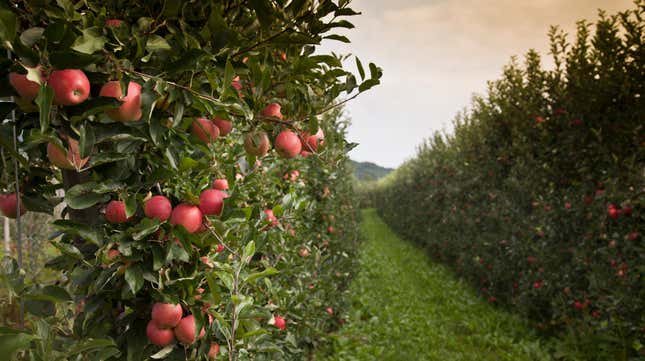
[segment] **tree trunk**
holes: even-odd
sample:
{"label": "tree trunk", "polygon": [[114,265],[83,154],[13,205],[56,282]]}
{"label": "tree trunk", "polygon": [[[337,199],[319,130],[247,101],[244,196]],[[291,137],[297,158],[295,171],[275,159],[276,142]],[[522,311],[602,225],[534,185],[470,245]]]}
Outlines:
{"label": "tree trunk", "polygon": [[10,221],[8,217],[3,217],[4,219],[4,244],[5,256],[10,256],[11,254],[11,242],[10,225]]}

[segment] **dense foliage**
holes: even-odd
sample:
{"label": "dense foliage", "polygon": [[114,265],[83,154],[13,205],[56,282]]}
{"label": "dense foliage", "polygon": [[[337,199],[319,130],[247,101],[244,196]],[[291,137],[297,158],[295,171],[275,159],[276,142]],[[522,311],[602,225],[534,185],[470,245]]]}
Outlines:
{"label": "dense foliage", "polygon": [[[174,1],[161,0],[11,1],[0,4],[0,42],[9,51],[0,53],[0,96],[16,98],[1,104],[0,139],[1,152],[0,205],[5,215],[16,217],[22,211],[51,213],[55,205],[64,204],[63,217],[53,223],[52,243],[61,254],[47,264],[61,274],[54,284],[33,283],[10,257],[3,259],[1,281],[12,309],[0,328],[0,354],[22,360],[190,360],[223,359],[236,360],[303,359],[340,322],[341,296],[354,267],[355,216],[346,153],[353,146],[346,142],[339,97],[350,98],[378,84],[382,71],[372,63],[366,70],[356,58],[357,76],[343,69],[343,57],[316,53],[316,46],[324,39],[349,42],[332,30],[354,27],[345,17],[359,14],[344,1]],[[181,323],[154,314],[179,304]],[[17,310],[22,303],[27,311],[23,321]]]}
{"label": "dense foliage", "polygon": [[571,44],[557,27],[550,32],[554,69],[544,70],[536,52],[527,53],[523,67],[514,60],[505,68],[501,79],[489,83],[487,95],[475,98],[470,110],[456,119],[453,135],[436,135],[420,148],[418,155],[384,180],[371,194],[379,212],[389,225],[407,238],[424,245],[435,259],[450,265],[456,272],[472,282],[489,302],[509,306],[533,320],[538,328],[558,335],[555,356],[567,360],[636,360],[645,356],[645,176],[645,101],[645,20],[645,2],[637,1],[634,9],[615,15],[600,14],[597,23],[579,22],[575,40]]}

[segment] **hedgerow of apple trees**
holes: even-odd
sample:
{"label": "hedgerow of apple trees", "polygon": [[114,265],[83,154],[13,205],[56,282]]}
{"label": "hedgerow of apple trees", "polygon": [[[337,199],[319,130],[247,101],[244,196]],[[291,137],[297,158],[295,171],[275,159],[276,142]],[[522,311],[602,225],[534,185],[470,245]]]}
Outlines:
{"label": "hedgerow of apple trees", "polygon": [[[29,283],[13,258],[3,260],[2,282],[13,306],[25,305],[25,319],[4,319],[0,334],[1,354],[23,360],[196,360],[219,359],[238,360],[303,359],[342,319],[342,293],[354,268],[355,217],[345,153],[352,147],[344,139],[346,122],[342,118],[341,103],[378,84],[382,71],[372,63],[366,70],[356,58],[357,76],[342,68],[345,57],[314,52],[322,40],[349,42],[333,30],[354,27],[344,18],[358,14],[344,1],[232,1],[94,0],[82,1],[11,1],[0,6],[0,39],[7,52],[0,55],[1,96],[15,98],[0,104],[4,121],[1,125],[2,168],[0,205],[4,214],[13,218],[24,212],[51,212],[54,205],[65,202],[64,219],[56,220],[52,243],[61,253],[47,265],[60,271],[60,281],[50,285]],[[56,195],[62,188],[64,199]]]}
{"label": "hedgerow of apple trees", "polygon": [[579,22],[573,43],[555,27],[550,33],[554,70],[544,70],[535,51],[527,53],[523,67],[514,61],[504,69],[502,79],[489,83],[487,95],[475,98],[470,110],[456,119],[453,136],[437,134],[420,148],[417,157],[409,161],[372,191],[371,197],[382,216],[396,231],[427,248],[434,258],[451,266],[458,274],[471,281],[489,302],[508,306],[535,321],[536,327],[557,336],[556,357],[569,360],[636,360],[645,356],[645,247],[643,241],[645,230],[644,198],[645,194],[645,102],[644,1],[637,1],[634,9],[615,15],[601,13],[597,23]]}

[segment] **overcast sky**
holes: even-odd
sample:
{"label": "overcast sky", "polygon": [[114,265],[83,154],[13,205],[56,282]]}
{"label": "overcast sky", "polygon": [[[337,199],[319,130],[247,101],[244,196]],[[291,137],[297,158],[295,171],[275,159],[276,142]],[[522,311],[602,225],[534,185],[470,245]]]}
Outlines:
{"label": "overcast sky", "polygon": [[384,69],[382,83],[350,103],[346,108],[353,123],[349,131],[349,140],[361,144],[350,153],[352,158],[359,161],[370,161],[384,166],[395,167],[416,154],[416,147],[436,130],[449,130],[455,114],[469,104],[472,94],[484,92],[487,80],[496,80],[512,55],[523,55],[530,48],[538,50],[548,65],[548,42],[547,33],[550,25],[559,25],[572,36],[576,21],[581,19],[596,20],[599,7],[613,13],[634,7],[631,0],[353,0],[351,7],[363,14],[350,19],[357,27],[346,32],[352,43],[347,45],[335,41],[323,43],[323,50],[357,54],[364,64],[372,61]]}

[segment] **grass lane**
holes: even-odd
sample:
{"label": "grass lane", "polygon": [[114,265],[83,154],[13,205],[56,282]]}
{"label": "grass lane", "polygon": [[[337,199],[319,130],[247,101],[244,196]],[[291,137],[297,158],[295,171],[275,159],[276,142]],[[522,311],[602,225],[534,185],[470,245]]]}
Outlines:
{"label": "grass lane", "polygon": [[348,322],[336,336],[332,350],[326,350],[331,356],[322,355],[322,350],[316,359],[351,361],[356,360],[439,360],[443,361],[500,360],[516,361],[531,360],[549,360],[547,353],[542,346],[539,339],[519,318],[489,304],[480,298],[465,284],[457,279],[443,266],[431,263],[425,253],[419,248],[398,238],[377,215],[374,210],[364,210],[361,228],[363,240],[360,258],[361,271],[350,287],[352,308]]}

